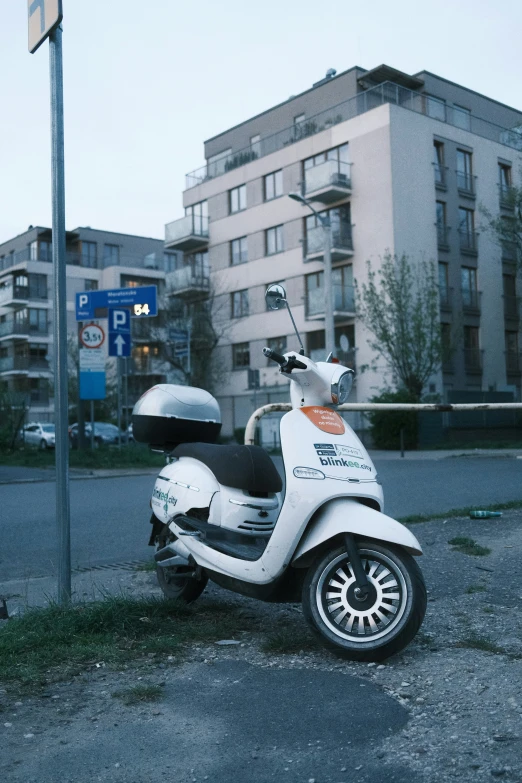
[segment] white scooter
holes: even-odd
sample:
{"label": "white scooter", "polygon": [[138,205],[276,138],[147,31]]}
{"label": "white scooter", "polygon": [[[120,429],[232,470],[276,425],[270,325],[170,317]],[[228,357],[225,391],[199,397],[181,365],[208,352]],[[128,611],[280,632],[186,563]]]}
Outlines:
{"label": "white scooter", "polygon": [[[373,464],[361,441],[333,408],[346,401],[352,386],[353,371],[331,361],[313,363],[302,351],[280,355],[265,347],[262,352],[280,365],[280,373],[290,381],[292,411],[281,417],[280,434],[286,489],[268,453],[258,446],[214,445],[221,423],[218,402],[202,389],[162,384],[142,395],[133,412],[134,438],[170,454],[170,460],[157,477],[151,500],[153,528],[149,543],[156,546],[157,577],[165,596],[191,602],[203,592],[208,579],[227,589],[266,601],[302,602],[304,615],[316,634],[336,653],[353,660],[380,661],[403,649],[417,633],[426,610],[426,591],[422,575],[412,555],[423,554],[418,541],[408,529],[383,513],[383,493]],[[283,286],[269,286],[266,300],[273,309],[288,306]]]}

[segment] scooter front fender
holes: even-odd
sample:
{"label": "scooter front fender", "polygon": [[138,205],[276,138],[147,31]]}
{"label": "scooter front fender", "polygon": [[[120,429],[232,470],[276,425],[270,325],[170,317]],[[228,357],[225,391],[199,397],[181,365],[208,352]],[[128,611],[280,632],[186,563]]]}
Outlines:
{"label": "scooter front fender", "polygon": [[422,549],[416,537],[404,526],[392,518],[351,498],[337,498],[325,504],[315,513],[302,538],[296,550],[291,564],[298,567],[306,564],[311,552],[332,538],[344,533],[351,533],[357,536],[399,545],[412,555],[422,555]]}

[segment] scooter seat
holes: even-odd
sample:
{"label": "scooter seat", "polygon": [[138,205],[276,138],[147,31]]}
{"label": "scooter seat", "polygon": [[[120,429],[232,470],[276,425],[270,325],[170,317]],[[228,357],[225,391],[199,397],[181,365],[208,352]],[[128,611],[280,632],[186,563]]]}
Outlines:
{"label": "scooter seat", "polygon": [[244,490],[255,493],[273,493],[282,491],[282,480],[274,464],[266,451],[258,446],[230,445],[221,445],[201,443],[188,443],[177,446],[171,454],[174,458],[190,457],[203,463],[213,472],[218,482],[226,486]]}

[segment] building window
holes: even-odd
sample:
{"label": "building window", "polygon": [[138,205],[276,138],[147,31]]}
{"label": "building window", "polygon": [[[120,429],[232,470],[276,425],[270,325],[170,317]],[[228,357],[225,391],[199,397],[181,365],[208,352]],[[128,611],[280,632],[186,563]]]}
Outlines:
{"label": "building window", "polygon": [[143,286],[158,285],[158,294],[160,293],[159,288],[159,284],[162,282],[156,278],[141,277],[137,276],[121,275],[120,278],[120,287],[127,287],[131,288]]}
{"label": "building window", "polygon": [[453,369],[451,360],[452,356],[452,347],[451,324],[447,323],[441,323],[440,327],[441,347],[441,355],[443,371],[452,373]]}
{"label": "building window", "polygon": [[505,331],[506,368],[507,373],[516,373],[520,372],[520,358],[518,348],[518,333],[515,331]]}
{"label": "building window", "polygon": [[85,279],[84,282],[84,289],[85,291],[89,291],[98,290],[98,281],[93,279]]}
{"label": "building window", "polygon": [[236,213],[240,211],[245,210],[247,206],[246,199],[246,185],[242,185],[229,190],[229,210],[231,214]]}
{"label": "building window", "polygon": [[446,220],[446,202],[436,201],[436,221],[438,245],[444,247],[448,245],[448,228]]}
{"label": "building window", "polygon": [[29,299],[48,299],[47,281],[47,276],[42,274],[29,274]]}
{"label": "building window", "polygon": [[36,309],[30,308],[28,312],[29,312],[29,331],[33,333],[47,333],[47,310],[43,309]]}
{"label": "building window", "polygon": [[459,208],[459,224],[460,246],[462,250],[475,250],[474,218],[474,211],[466,208]]}
{"label": "building window", "polygon": [[52,262],[52,242],[40,240],[39,243],[39,252],[37,260],[48,262]]}
{"label": "building window", "polygon": [[453,108],[453,124],[458,127],[467,130],[471,130],[471,113],[469,109],[455,105]]}
{"label": "building window", "polygon": [[112,266],[119,265],[120,261],[120,249],[119,245],[111,244],[104,244],[104,253],[103,257],[104,263],[104,267],[108,267]]}
{"label": "building window", "polygon": [[176,268],[177,255],[176,253],[164,252],[163,259],[164,265],[164,269],[165,273],[173,272]]}
{"label": "building window", "polygon": [[201,202],[196,203],[185,208],[185,216],[192,216],[192,231],[197,236],[206,236],[208,233],[208,203],[206,200]]}
{"label": "building window", "polygon": [[501,201],[506,199],[509,195],[512,183],[512,169],[510,165],[499,162],[498,166],[499,174],[499,181],[500,197]]}
{"label": "building window", "polygon": [[[283,354],[287,351],[287,339],[285,335],[280,337],[270,338],[266,340],[266,344],[269,349],[276,352],[276,353]],[[274,366],[274,362],[269,359],[268,358],[267,363],[268,366]]]}
{"label": "building window", "polygon": [[264,197],[265,201],[271,200],[283,195],[283,188],[282,169],[269,174],[264,177]]}
{"label": "building window", "polygon": [[[335,353],[340,362],[343,366],[355,369],[355,364],[354,360],[355,352],[355,328],[353,325],[337,326],[334,331],[335,345]],[[316,362],[326,360],[325,337],[324,329],[319,331],[308,332],[306,336],[307,352],[307,356]],[[344,334],[346,341],[342,340],[343,344],[348,344],[348,350],[344,351],[341,347],[341,338]]]}
{"label": "building window", "polygon": [[440,120],[446,122],[446,108],[445,101],[434,97],[435,96],[425,95],[425,113],[432,118]]}
{"label": "building window", "polygon": [[519,304],[516,293],[516,277],[512,274],[503,274],[503,281],[504,313],[505,317],[517,319],[519,318]]}
{"label": "building window", "polygon": [[461,291],[462,303],[464,307],[468,307],[476,308],[478,303],[477,298],[477,272],[475,268],[471,267],[461,267]]}
{"label": "building window", "polygon": [[236,265],[244,263],[248,260],[247,253],[247,236],[230,241],[230,265]]}
{"label": "building window", "polygon": [[[81,266],[86,267],[93,268],[97,268],[97,243],[93,242],[83,241],[82,239],[81,246]],[[116,246],[110,246],[113,247],[118,247]]]}
{"label": "building window", "polygon": [[261,138],[259,134],[250,137],[250,145],[252,153],[254,158],[258,158],[261,153]]}
{"label": "building window", "polygon": [[472,158],[472,154],[466,150],[457,149],[457,185],[459,189],[469,192],[473,192]]}
{"label": "building window", "polygon": [[449,296],[448,273],[448,264],[442,262],[438,264],[438,272],[439,290],[440,304],[445,306],[449,305]]}
{"label": "building window", "polygon": [[302,114],[296,115],[294,118],[294,125],[298,125],[302,124],[305,120],[306,116],[303,112]]}
{"label": "building window", "polygon": [[275,227],[265,230],[265,255],[272,255],[283,251],[283,224]]}
{"label": "building window", "polygon": [[434,141],[434,156],[435,178],[436,185],[446,185],[446,179],[445,175],[446,171],[444,163],[444,145],[442,142]]}
{"label": "building window", "polygon": [[233,369],[238,369],[248,367],[250,366],[250,357],[249,342],[244,342],[232,345],[232,355]]}
{"label": "building window", "polygon": [[234,292],[231,295],[231,318],[237,318],[247,316],[249,311],[248,288],[243,290]]}
{"label": "building window", "polygon": [[340,146],[318,154],[304,160],[303,165],[304,171],[324,163],[329,160],[334,160],[341,164],[345,163],[349,163],[349,145],[347,143]]}
{"label": "building window", "polygon": [[481,356],[479,338],[479,331],[478,327],[464,326],[464,344],[465,364],[466,370],[481,370]]}

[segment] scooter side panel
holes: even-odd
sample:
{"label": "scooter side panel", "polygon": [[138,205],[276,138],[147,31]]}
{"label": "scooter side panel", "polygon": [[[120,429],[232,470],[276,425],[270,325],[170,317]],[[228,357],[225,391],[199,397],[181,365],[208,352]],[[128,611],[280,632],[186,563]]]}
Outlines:
{"label": "scooter side panel", "polygon": [[350,498],[338,498],[329,502],[319,511],[310,528],[300,542],[292,560],[295,564],[309,552],[324,542],[339,534],[350,533],[367,538],[372,538],[382,541],[399,545],[411,554],[416,555],[422,555],[422,548],[415,536],[404,526],[390,517]]}

